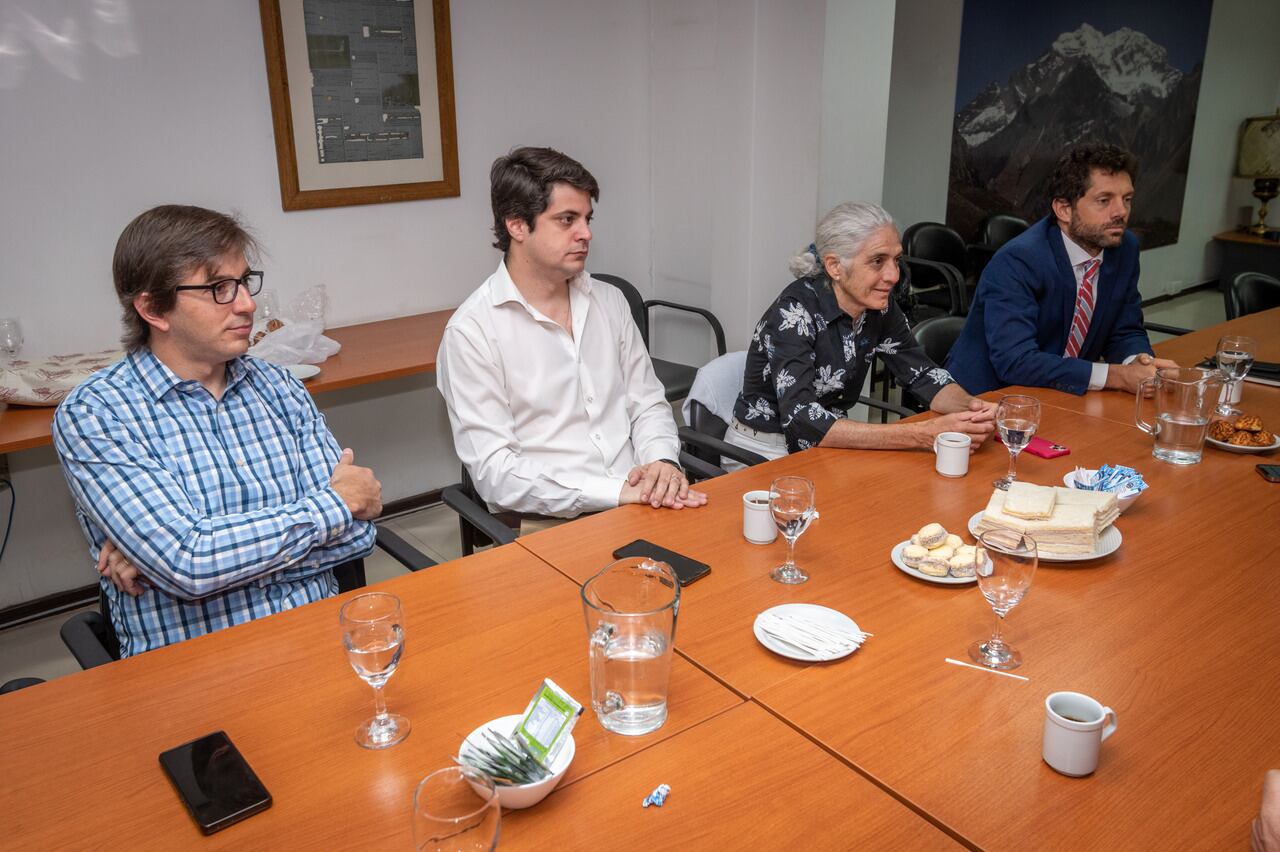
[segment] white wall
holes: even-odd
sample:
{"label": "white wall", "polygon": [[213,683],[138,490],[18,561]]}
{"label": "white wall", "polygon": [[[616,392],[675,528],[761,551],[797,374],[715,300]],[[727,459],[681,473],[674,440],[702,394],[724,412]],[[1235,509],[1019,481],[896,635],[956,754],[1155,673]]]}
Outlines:
{"label": "white wall", "polygon": [[890,107],[890,70],[893,60],[895,0],[831,0],[827,3],[822,74],[821,172],[817,213],[818,217],[845,200],[881,203],[885,186],[887,132]]}
{"label": "white wall", "polygon": [[[267,282],[285,299],[315,283],[327,284],[333,326],[457,305],[497,265],[498,255],[491,247],[487,170],[493,158],[516,144],[550,144],[582,160],[602,183],[591,268],[641,270],[635,283],[649,292],[649,7],[625,0],[541,0],[537,3],[455,0],[451,6],[462,197],[450,199],[284,213],[281,209],[257,2],[224,0],[215,3],[123,0],[136,52],[110,56],[92,41],[95,17],[91,0],[0,0],[0,260],[0,315],[21,317],[31,355],[114,346],[120,331],[109,271],[114,241],[132,216],[157,203],[176,202],[239,210],[268,247]],[[389,500],[457,481],[458,469],[440,399],[427,377],[326,394],[318,398],[336,435],[379,473]],[[83,545],[53,453],[44,448],[10,456],[19,503],[13,533],[0,570],[0,607],[90,581]]]}
{"label": "white wall", "polygon": [[1280,3],[1257,3],[1250,0],[1214,0],[1191,151],[1178,243],[1143,252],[1141,289],[1145,297],[1171,293],[1216,277],[1222,257],[1211,236],[1242,224],[1241,207],[1257,207],[1250,194],[1253,182],[1234,178],[1239,126],[1246,117],[1272,112],[1280,103],[1275,83],[1280,77],[1280,54],[1274,42],[1280,31]]}
{"label": "white wall", "polygon": [[945,221],[952,130],[963,4],[954,0],[897,0],[887,130],[883,204],[903,229],[919,221]]}
{"label": "white wall", "polygon": [[[1215,278],[1220,258],[1211,236],[1240,224],[1242,207],[1253,206],[1249,182],[1232,177],[1239,124],[1246,116],[1264,114],[1279,106],[1280,53],[1273,42],[1280,29],[1280,4],[1237,0],[1216,0],[1213,6],[1178,243],[1143,252],[1140,288],[1146,299],[1172,292]],[[944,221],[962,5],[954,0],[897,0],[898,27],[895,33],[885,183],[885,204],[904,227],[919,220]]]}
{"label": "white wall", "polygon": [[[818,180],[818,143],[824,3],[820,0],[691,0],[654,0],[651,71],[653,208],[652,245],[654,290],[657,297],[713,309],[725,328],[730,351],[743,348],[760,316],[786,283],[786,258],[811,239]],[[674,312],[656,312],[652,351],[663,357],[700,364],[713,354],[706,324]]]}

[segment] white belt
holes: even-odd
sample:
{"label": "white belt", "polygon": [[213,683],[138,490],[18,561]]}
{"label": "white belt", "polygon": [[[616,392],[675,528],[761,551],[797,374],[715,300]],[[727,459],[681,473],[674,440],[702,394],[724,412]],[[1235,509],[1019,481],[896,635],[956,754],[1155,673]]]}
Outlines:
{"label": "white belt", "polygon": [[767,432],[762,431],[751,428],[743,424],[735,418],[731,421],[731,428],[738,432],[754,439],[774,446],[785,447],[786,443],[785,435],[781,433]]}

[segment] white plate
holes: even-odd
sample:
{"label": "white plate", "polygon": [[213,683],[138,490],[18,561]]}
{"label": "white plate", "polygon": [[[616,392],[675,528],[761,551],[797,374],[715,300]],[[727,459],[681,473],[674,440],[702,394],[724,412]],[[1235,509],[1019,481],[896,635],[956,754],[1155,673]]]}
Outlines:
{"label": "white plate", "polygon": [[[1040,562],[1068,562],[1087,561],[1107,556],[1117,551],[1122,544],[1122,535],[1116,526],[1113,524],[1104,530],[1099,537],[1097,550],[1090,554],[1065,554],[1048,552],[1041,550],[1038,555]],[[968,529],[976,538],[978,525],[983,515],[981,511],[974,514],[968,521]]]}
{"label": "white plate", "polygon": [[910,539],[899,543],[894,546],[891,552],[891,559],[894,565],[907,574],[918,579],[937,584],[952,585],[964,585],[976,582],[976,576],[963,577],[945,576],[940,577],[927,574],[907,565],[902,557],[905,547],[911,544]]}
{"label": "white plate", "polygon": [[287,365],[285,368],[295,377],[301,381],[305,381],[319,374],[320,369],[317,365],[303,364],[296,365]]}
{"label": "white plate", "polygon": [[1273,451],[1280,447],[1280,435],[1271,445],[1258,447],[1250,446],[1248,447],[1244,446],[1234,445],[1206,436],[1206,442],[1228,452],[1248,454],[1253,453],[1265,453]]}
{"label": "white plate", "polygon": [[847,616],[835,610],[823,606],[810,604],[783,604],[771,608],[759,614],[753,626],[753,631],[758,641],[770,650],[784,657],[806,662],[814,662],[835,660],[850,655],[855,649],[829,655],[814,655],[777,640],[765,633],[760,626],[760,619],[769,614],[790,615],[801,616],[822,625],[841,630],[861,632],[857,624]]}

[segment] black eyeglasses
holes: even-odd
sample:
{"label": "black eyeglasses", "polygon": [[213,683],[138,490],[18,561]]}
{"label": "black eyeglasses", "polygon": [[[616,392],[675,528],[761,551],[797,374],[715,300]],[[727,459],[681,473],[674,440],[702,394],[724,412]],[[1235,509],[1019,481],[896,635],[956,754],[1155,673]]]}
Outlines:
{"label": "black eyeglasses", "polygon": [[173,288],[177,291],[190,290],[207,290],[211,292],[214,302],[220,304],[229,304],[236,299],[239,287],[243,286],[251,297],[260,294],[263,285],[264,273],[260,271],[250,270],[241,278],[226,278],[200,285],[181,285]]}

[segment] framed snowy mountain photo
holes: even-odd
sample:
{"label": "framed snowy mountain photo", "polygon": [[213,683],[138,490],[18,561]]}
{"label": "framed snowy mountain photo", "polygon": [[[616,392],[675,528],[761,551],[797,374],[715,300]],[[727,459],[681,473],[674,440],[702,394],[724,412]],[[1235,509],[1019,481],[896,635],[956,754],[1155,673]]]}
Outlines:
{"label": "framed snowy mountain photo", "polygon": [[1089,141],[1118,143],[1136,155],[1139,164],[1131,225],[1146,249],[1177,242],[1212,0],[1183,0],[1175,13],[1161,0],[1083,0],[1070,4],[1028,4],[1021,0],[984,0],[964,3],[946,223],[971,239],[983,217],[992,213],[1012,213],[1033,222],[1050,212],[1046,182],[1058,157],[1074,144]]}

